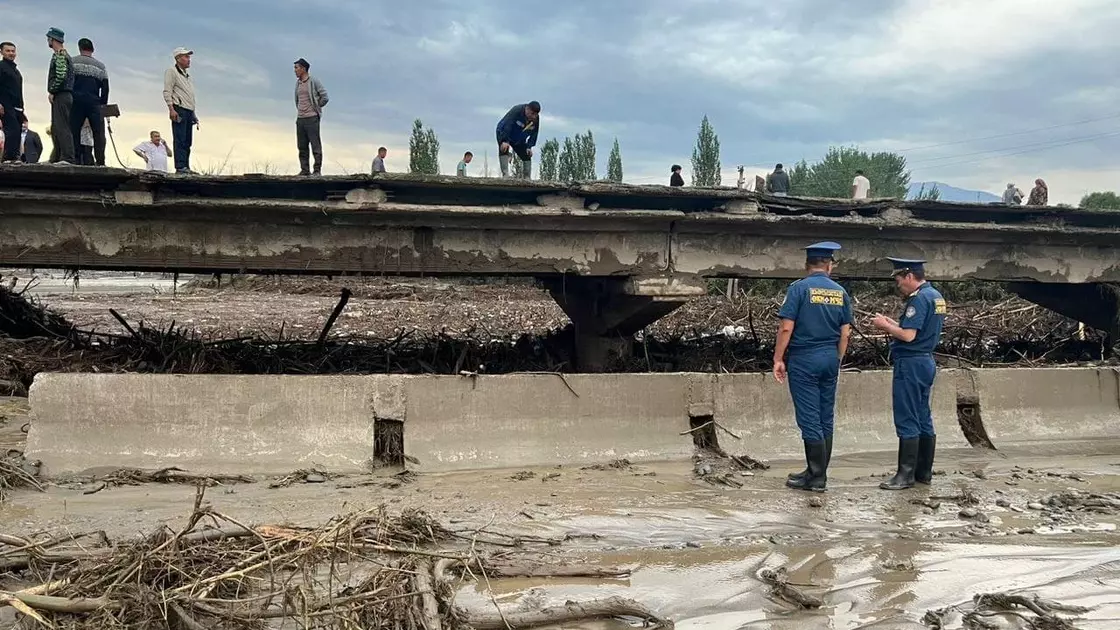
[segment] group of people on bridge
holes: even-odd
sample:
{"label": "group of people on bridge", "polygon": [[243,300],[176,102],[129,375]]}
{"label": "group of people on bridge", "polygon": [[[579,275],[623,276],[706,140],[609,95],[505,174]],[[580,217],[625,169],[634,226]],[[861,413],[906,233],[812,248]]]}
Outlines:
{"label": "group of people on bridge", "polygon": [[[104,63],[94,57],[94,43],[85,37],[78,41],[79,57],[71,57],[65,46],[66,34],[61,28],[52,27],[44,34],[52,52],[47,84],[48,100],[51,106],[51,122],[48,133],[54,146],[50,163],[105,166],[106,113],[115,114],[117,109],[109,103],[109,75]],[[166,171],[170,157],[176,174],[194,174],[190,162],[195,130],[200,127],[197,111],[197,97],[191,63],[195,51],[181,46],[172,52],[173,65],[165,70],[162,95],[171,125],[172,145],[166,143],[158,130],[151,131],[147,140],[132,149],[151,170]],[[23,90],[23,78],[16,62],[18,51],[14,42],[0,42],[0,115],[3,131],[0,138],[4,164],[38,163],[42,147],[38,135],[28,129]],[[321,175],[323,162],[321,118],[330,98],[324,84],[310,73],[311,64],[303,57],[294,62],[295,85],[294,92],[296,142],[301,176]],[[496,138],[502,175],[509,177],[512,155],[520,157],[520,170],[511,176],[530,178],[531,160],[539,132],[541,103],[532,101],[512,108],[497,124]],[[387,149],[380,147],[371,167],[373,173],[384,172]],[[457,175],[464,176],[474,154],[467,151],[456,169]]]}
{"label": "group of people on bridge", "polygon": [[[839,243],[821,242],[806,247],[806,277],[790,285],[778,314],[780,320],[773,360],[773,376],[780,383],[788,382],[805,453],[806,469],[790,475],[786,483],[791,488],[819,492],[826,491],[828,468],[832,454],[836,392],[840,368],[848,346],[854,311],[850,295],[831,276]],[[893,370],[892,405],[895,430],[899,440],[896,474],[879,486],[885,490],[900,490],[931,483],[936,442],[930,400],[936,369],[933,353],[940,339],[947,308],[946,300],[925,278],[924,260],[892,258],[893,278],[905,301],[898,321],[881,314],[873,314],[870,324],[889,336]]]}

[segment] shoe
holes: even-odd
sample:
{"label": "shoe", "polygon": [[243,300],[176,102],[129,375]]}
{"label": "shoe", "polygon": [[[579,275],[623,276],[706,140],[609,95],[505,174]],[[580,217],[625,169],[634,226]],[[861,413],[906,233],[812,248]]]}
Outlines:
{"label": "shoe", "polygon": [[298,177],[299,176],[305,177],[310,176],[310,172],[306,170],[302,170],[298,173]]}
{"label": "shoe", "polygon": [[311,174],[312,177],[322,177],[322,174],[320,169],[315,169]]}
{"label": "shoe", "polygon": [[918,454],[915,472],[915,482],[921,484],[930,485],[932,481],[933,465],[936,446],[936,436],[920,436],[919,441]]}
{"label": "shoe", "polygon": [[61,161],[55,162],[52,164],[55,166],[69,166],[73,165],[69,162],[60,160]]}
{"label": "shoe", "polygon": [[915,482],[915,472],[917,463],[919,447],[919,438],[899,439],[898,461],[896,473],[892,479],[881,483],[879,487],[884,490],[900,490],[912,488]]}
{"label": "shoe", "polygon": [[791,488],[816,492],[822,492],[826,491],[827,475],[827,452],[826,441],[805,441],[805,448],[809,474],[803,478],[787,480],[786,485]]}
{"label": "shoe", "polygon": [[[826,468],[830,463],[833,441],[833,436],[831,434],[825,438],[825,449],[826,453],[825,464]],[[787,476],[787,480],[795,480],[802,479],[809,475],[808,465],[804,470],[796,473],[791,473]],[[808,453],[805,454],[808,461]]]}

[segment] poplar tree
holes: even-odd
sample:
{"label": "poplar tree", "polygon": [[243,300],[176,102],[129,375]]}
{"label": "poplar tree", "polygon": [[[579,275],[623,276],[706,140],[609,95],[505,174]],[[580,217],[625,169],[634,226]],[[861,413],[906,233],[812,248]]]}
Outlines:
{"label": "poplar tree", "polygon": [[720,142],[706,114],[702,120],[698,133],[696,144],[691,156],[692,174],[692,185],[697,186],[718,186],[721,182]]}
{"label": "poplar tree", "polygon": [[608,163],[608,172],[607,177],[610,181],[617,182],[622,182],[623,178],[623,167],[619,141],[615,138],[612,149],[609,156]]}

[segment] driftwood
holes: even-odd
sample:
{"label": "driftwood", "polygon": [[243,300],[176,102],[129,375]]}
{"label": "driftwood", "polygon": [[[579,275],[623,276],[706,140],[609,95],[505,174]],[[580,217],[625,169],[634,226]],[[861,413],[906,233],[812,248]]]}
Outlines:
{"label": "driftwood", "polygon": [[[200,484],[187,525],[176,533],[164,525],[134,542],[113,546],[79,545],[84,535],[39,540],[0,534],[0,560],[7,570],[24,571],[24,578],[47,575],[55,579],[20,591],[0,591],[0,607],[9,606],[42,626],[78,629],[172,627],[193,630],[216,628],[243,630],[259,629],[266,620],[294,620],[308,627],[346,627],[394,630],[443,630],[464,625],[464,618],[477,630],[499,630],[606,617],[635,618],[664,627],[673,625],[639,603],[620,598],[568,604],[537,611],[494,610],[465,612],[454,607],[454,591],[443,577],[451,567],[474,568],[488,582],[491,576],[621,577],[628,573],[624,569],[559,565],[554,568],[507,552],[496,558],[480,555],[476,549],[487,544],[475,534],[468,552],[450,552],[424,546],[453,540],[454,534],[422,512],[406,511],[393,517],[383,508],[338,517],[315,529],[268,525],[251,528],[202,504],[206,486]],[[305,582],[293,589],[292,580],[359,560],[374,571],[357,583]],[[204,521],[222,524],[217,528],[203,528]]]}
{"label": "driftwood", "polygon": [[490,577],[511,578],[541,578],[545,577],[568,578],[598,578],[605,579],[630,577],[631,570],[617,567],[600,567],[584,565],[556,565],[534,564],[519,565],[487,562],[485,566],[485,571]]}
{"label": "driftwood", "polygon": [[562,606],[549,607],[534,611],[472,611],[466,614],[466,623],[476,630],[505,630],[509,628],[518,629],[565,623],[598,618],[637,618],[656,628],[672,629],[674,626],[672,621],[658,615],[647,607],[633,600],[617,597],[580,602],[569,602]]}
{"label": "driftwood", "polygon": [[107,486],[124,485],[139,485],[147,483],[177,483],[197,485],[201,483],[208,485],[223,483],[252,483],[256,481],[251,477],[240,475],[210,474],[195,474],[176,467],[170,467],[157,470],[146,470],[131,468],[122,468],[107,474],[95,477],[94,481],[101,482]]}
{"label": "driftwood", "polygon": [[[1042,599],[1036,596],[1031,597],[999,592],[978,594],[972,598],[977,609],[969,614],[973,616],[990,616],[1002,614],[1010,614],[1024,619],[1032,630],[1075,630],[1075,626],[1067,620],[1057,616],[1055,612],[1064,612],[1072,614],[1083,614],[1091,610],[1085,607],[1065,605],[1054,601]],[[1036,618],[1029,618],[1018,612],[1022,608],[1035,614]]]}
{"label": "driftwood", "polygon": [[824,605],[824,601],[820,598],[806,593],[789,584],[787,572],[784,567],[776,569],[763,569],[759,571],[758,576],[760,580],[771,586],[771,591],[773,595],[804,609],[816,609]]}

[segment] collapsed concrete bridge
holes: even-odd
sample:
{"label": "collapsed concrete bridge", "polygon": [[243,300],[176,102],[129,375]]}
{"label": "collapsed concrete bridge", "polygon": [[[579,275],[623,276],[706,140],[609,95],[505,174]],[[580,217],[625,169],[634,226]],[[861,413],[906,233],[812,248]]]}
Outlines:
{"label": "collapsed concrete bridge", "polygon": [[616,344],[704,291],[710,278],[794,278],[802,275],[803,245],[816,240],[838,240],[844,245],[839,275],[848,278],[881,278],[889,275],[888,255],[925,258],[931,278],[941,281],[976,279],[1006,282],[1022,296],[1115,335],[1120,334],[1120,258],[1120,212],[883,200],[866,202],[765,196],[733,190],[625,185],[601,182],[572,184],[396,175],[302,178],[250,175],[235,177],[183,177],[90,167],[0,166],[0,267],[216,273],[442,276],[528,275],[543,280],[575,324],[579,360],[591,370]]}

